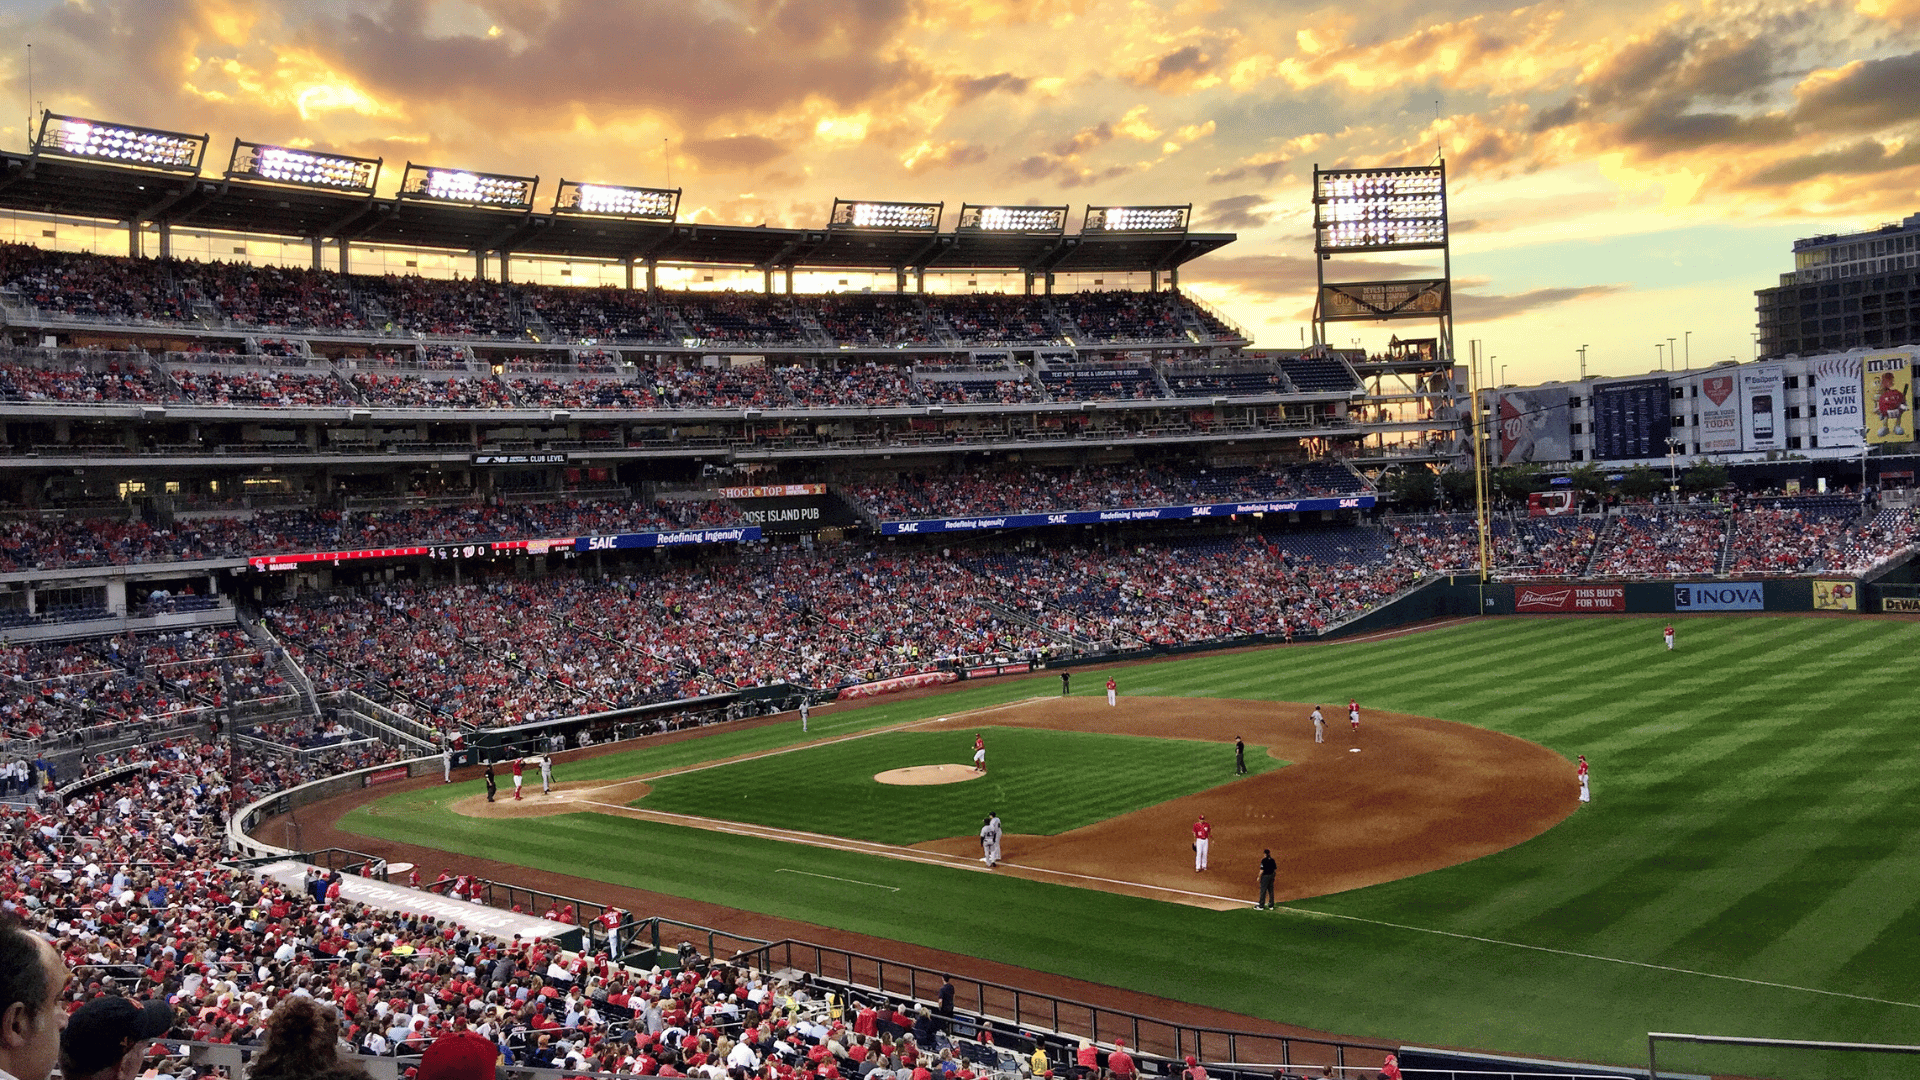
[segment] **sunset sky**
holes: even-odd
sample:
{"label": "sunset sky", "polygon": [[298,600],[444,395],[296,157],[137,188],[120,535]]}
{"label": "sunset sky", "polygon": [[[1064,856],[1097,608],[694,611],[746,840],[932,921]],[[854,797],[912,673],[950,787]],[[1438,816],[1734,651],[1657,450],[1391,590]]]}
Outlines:
{"label": "sunset sky", "polygon": [[[682,217],[731,224],[822,225],[833,197],[946,200],[949,228],[960,202],[1073,204],[1072,228],[1085,204],[1194,203],[1196,229],[1238,232],[1238,242],[1187,267],[1182,284],[1234,317],[1264,346],[1298,345],[1314,278],[1308,193],[1312,167],[1449,163],[1460,349],[1477,337],[1514,383],[1573,376],[1582,343],[1594,374],[1635,374],[1656,366],[1655,342],[1690,335],[1693,364],[1753,356],[1754,289],[1777,283],[1796,237],[1872,226],[1920,211],[1920,0],[1548,3],[1519,7],[1460,0],[1333,5],[1185,0],[652,0],[276,3],[243,0],[12,2],[0,6],[0,145],[26,147],[25,42],[33,43],[34,99],[53,111],[213,135],[208,168],[219,171],[234,136],[386,158],[390,187],[406,160],[543,176],[543,201],[559,178],[683,186]],[[1401,269],[1345,261],[1335,277],[1395,276]],[[1359,325],[1334,337],[1383,346],[1389,330]]]}

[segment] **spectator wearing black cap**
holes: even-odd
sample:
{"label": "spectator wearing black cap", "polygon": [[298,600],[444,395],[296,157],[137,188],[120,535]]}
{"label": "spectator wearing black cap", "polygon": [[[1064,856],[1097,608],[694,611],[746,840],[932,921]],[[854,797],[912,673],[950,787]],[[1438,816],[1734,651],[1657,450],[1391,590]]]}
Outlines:
{"label": "spectator wearing black cap", "polygon": [[142,1061],[153,1040],[166,1035],[173,1025],[173,1010],[163,1001],[149,1001],[142,1006],[122,997],[103,997],[87,1002],[71,1015],[61,1039],[60,1069],[63,1080],[132,1080],[140,1074]]}
{"label": "spectator wearing black cap", "polygon": [[60,1001],[71,974],[55,949],[43,939],[28,931],[10,915],[0,915],[0,1078],[7,1080],[47,1080],[59,1056],[61,1032],[68,1019]]}

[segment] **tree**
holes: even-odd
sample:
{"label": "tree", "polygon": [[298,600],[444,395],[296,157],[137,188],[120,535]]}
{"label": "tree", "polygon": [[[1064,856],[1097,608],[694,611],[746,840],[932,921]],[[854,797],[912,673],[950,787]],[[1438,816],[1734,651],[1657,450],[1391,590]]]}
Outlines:
{"label": "tree", "polygon": [[1473,507],[1475,500],[1475,484],[1474,475],[1471,470],[1449,469],[1439,475],[1440,486],[1448,502],[1456,508]]}
{"label": "tree", "polygon": [[1568,472],[1568,480],[1573,488],[1595,495],[1603,495],[1608,486],[1604,473],[1598,465],[1589,462],[1576,466]]}
{"label": "tree", "polygon": [[1687,468],[1680,478],[1681,489],[1688,493],[1703,493],[1717,491],[1725,487],[1728,481],[1728,472],[1724,465],[1698,460]]}
{"label": "tree", "polygon": [[1529,493],[1539,488],[1540,469],[1530,462],[1493,469],[1490,478],[1490,494],[1500,499],[1517,501],[1524,500]]}
{"label": "tree", "polygon": [[1394,471],[1382,478],[1382,490],[1399,506],[1410,509],[1422,509],[1433,506],[1438,500],[1440,488],[1438,479],[1432,470],[1422,465],[1408,465]]}
{"label": "tree", "polygon": [[1627,471],[1618,485],[1618,490],[1624,495],[1630,498],[1642,499],[1651,498],[1666,491],[1668,484],[1668,478],[1644,464],[1635,466]]}

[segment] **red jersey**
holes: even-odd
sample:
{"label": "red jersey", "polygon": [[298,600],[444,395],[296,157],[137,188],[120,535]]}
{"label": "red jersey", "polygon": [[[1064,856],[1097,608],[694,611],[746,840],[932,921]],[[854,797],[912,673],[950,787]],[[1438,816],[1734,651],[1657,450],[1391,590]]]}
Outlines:
{"label": "red jersey", "polygon": [[984,738],[981,736],[976,736],[975,750],[984,749]]}
{"label": "red jersey", "polygon": [[1108,690],[1112,691],[1117,689],[1117,684],[1114,678],[1110,678],[1107,682],[1106,686]]}
{"label": "red jersey", "polygon": [[1675,632],[1673,626],[1667,626],[1664,630],[1664,635],[1669,637],[1673,636]]}
{"label": "red jersey", "polygon": [[515,777],[521,777],[523,770],[523,760],[516,758],[512,763],[511,769],[512,773]]}
{"label": "red jersey", "polygon": [[1210,823],[1203,819],[1195,822],[1193,826],[1193,834],[1196,839],[1210,839],[1211,827]]}
{"label": "red jersey", "polygon": [[1577,771],[1577,776],[1585,778],[1589,773],[1589,767],[1584,758],[1579,761]]}

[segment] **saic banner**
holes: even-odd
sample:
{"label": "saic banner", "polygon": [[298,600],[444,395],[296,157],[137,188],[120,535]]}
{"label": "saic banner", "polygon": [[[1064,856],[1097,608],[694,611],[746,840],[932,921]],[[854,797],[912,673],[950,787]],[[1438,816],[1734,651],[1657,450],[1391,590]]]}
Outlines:
{"label": "saic banner", "polygon": [[1734,582],[1736,583],[1674,584],[1674,607],[1675,611],[1751,611],[1764,610],[1764,589],[1760,582]]}
{"label": "saic banner", "polygon": [[1226,516],[1250,513],[1316,512],[1324,510],[1372,508],[1377,501],[1374,495],[1361,496],[1108,510],[1018,514],[983,517],[881,522],[881,535],[921,534],[1148,520],[1175,520]]}
{"label": "saic banner", "polygon": [[1625,610],[1625,587],[1620,585],[1602,586],[1571,586],[1563,585],[1541,586],[1522,585],[1515,589],[1515,613],[1604,612],[1621,612]]}
{"label": "saic banner", "polygon": [[763,531],[755,525],[722,529],[706,529],[575,538],[575,550],[580,552],[604,550],[639,549],[700,544],[759,541]]}

